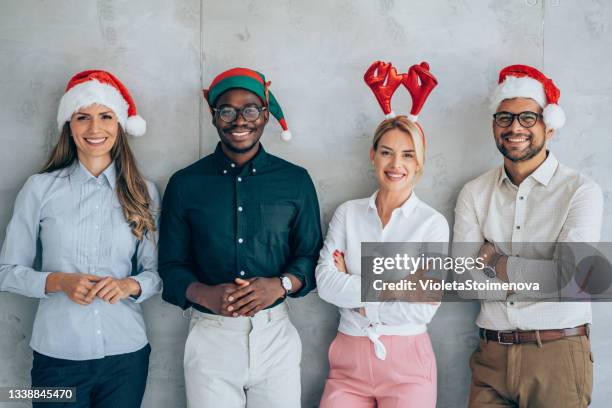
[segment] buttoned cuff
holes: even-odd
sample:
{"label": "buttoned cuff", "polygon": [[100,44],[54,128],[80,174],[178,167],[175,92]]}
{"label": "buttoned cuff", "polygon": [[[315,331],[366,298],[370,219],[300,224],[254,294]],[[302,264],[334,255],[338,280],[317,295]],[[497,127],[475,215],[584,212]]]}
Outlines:
{"label": "buttoned cuff", "polygon": [[130,276],[130,278],[138,282],[140,286],[141,292],[139,296],[137,297],[130,296],[129,298],[135,303],[140,303],[146,300],[152,296],[158,293],[160,289],[160,285],[153,279],[151,277],[144,274],[138,274],[140,275]]}
{"label": "buttoned cuff", "polygon": [[36,298],[46,298],[48,297],[45,291],[46,285],[46,281],[48,277],[52,272],[33,272],[34,278],[32,280],[32,284],[27,290],[33,292],[28,296]]}
{"label": "buttoned cuff", "polygon": [[190,307],[193,304],[187,299],[186,292],[188,287],[193,283],[199,280],[193,275],[189,273],[176,273],[170,282],[167,278],[163,285],[162,299],[170,303],[178,306],[184,310]]}
{"label": "buttoned cuff", "polygon": [[298,279],[299,279],[302,285],[302,287],[298,291],[290,293],[288,296],[294,298],[301,297],[311,291],[311,288],[309,288],[309,284],[306,279],[306,276],[302,273],[294,270],[292,271],[288,271],[284,273],[289,274],[294,276]]}

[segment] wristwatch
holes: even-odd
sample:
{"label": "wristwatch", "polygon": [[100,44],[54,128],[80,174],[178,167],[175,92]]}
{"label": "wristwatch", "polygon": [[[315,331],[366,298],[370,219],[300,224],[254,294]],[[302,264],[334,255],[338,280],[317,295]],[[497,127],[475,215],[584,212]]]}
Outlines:
{"label": "wristwatch", "polygon": [[285,291],[285,298],[292,292],[292,288],[293,288],[292,282],[290,278],[284,275],[282,275],[281,277],[280,275],[281,284]]}
{"label": "wristwatch", "polygon": [[482,270],[484,274],[488,277],[492,279],[496,278],[497,274],[496,269],[496,265],[499,259],[502,255],[502,254],[497,253],[492,263],[484,266]]}

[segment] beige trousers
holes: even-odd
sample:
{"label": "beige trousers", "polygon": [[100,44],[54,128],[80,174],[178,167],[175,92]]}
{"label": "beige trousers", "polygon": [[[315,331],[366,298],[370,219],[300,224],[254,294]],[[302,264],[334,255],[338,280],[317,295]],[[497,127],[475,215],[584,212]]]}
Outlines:
{"label": "beige trousers", "polygon": [[246,317],[232,318],[203,313],[193,309],[184,355],[184,373],[188,408],[300,408],[301,385],[300,381],[301,341],[296,329],[289,320],[286,302],[271,309],[260,311],[253,318]]}
{"label": "beige trousers", "polygon": [[530,408],[578,408],[587,407],[591,400],[593,363],[589,339],[585,336],[576,336],[543,343],[541,347],[534,343],[514,345],[504,345],[482,339],[478,348],[471,357],[472,381],[469,402],[469,408],[511,407]]}

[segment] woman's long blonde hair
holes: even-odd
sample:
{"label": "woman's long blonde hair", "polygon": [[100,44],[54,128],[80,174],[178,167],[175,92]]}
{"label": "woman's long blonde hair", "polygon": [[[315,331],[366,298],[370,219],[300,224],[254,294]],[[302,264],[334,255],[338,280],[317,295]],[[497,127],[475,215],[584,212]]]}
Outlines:
{"label": "woman's long blonde hair", "polygon": [[[127,141],[127,137],[122,127],[118,124],[118,133],[116,141],[111,150],[111,158],[115,166],[117,176],[116,189],[118,199],[122,207],[125,218],[130,226],[132,233],[141,241],[146,233],[157,230],[151,208],[151,199],[145,182],[136,165],[135,159]],[[72,136],[69,122],[65,122],[58,141],[40,173],[49,173],[70,166],[77,158],[77,148]]]}

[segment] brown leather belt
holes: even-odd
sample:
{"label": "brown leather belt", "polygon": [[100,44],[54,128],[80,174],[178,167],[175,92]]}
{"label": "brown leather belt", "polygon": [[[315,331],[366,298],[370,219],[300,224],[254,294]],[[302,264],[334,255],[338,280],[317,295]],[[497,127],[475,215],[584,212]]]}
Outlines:
{"label": "brown leather belt", "polygon": [[587,325],[583,325],[574,328],[560,329],[524,331],[519,330],[513,331],[499,331],[480,328],[479,330],[480,338],[506,345],[529,343],[538,343],[538,334],[541,342],[557,340],[566,337],[589,335]]}

